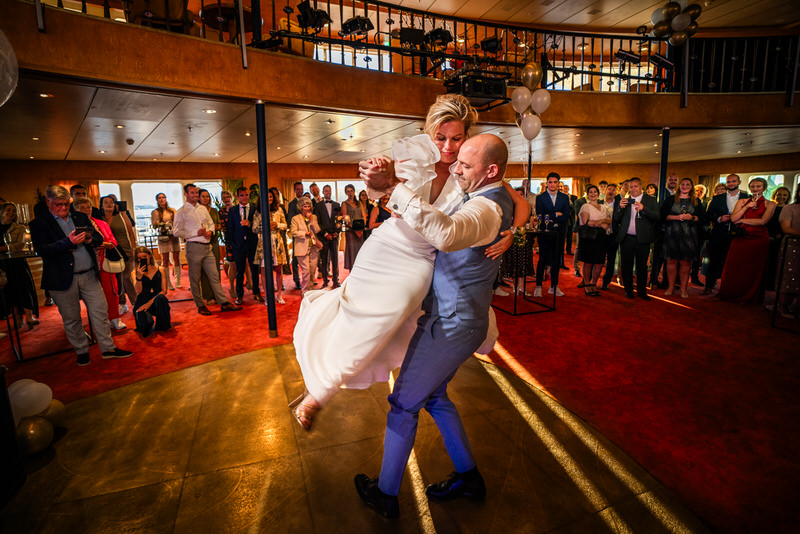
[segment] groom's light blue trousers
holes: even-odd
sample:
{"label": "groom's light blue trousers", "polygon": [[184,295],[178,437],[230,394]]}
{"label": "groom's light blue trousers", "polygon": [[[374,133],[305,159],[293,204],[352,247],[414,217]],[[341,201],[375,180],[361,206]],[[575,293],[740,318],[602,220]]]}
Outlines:
{"label": "groom's light blue trousers", "polygon": [[423,407],[430,413],[443,438],[445,446],[457,472],[464,472],[477,467],[458,411],[447,395],[447,386],[461,364],[480,347],[485,338],[488,325],[464,325],[454,318],[434,318],[426,315],[421,318],[417,329],[411,341],[392,393],[388,398],[390,405],[385,435],[383,461],[379,479],[379,488],[388,495],[398,495],[404,471],[414,443],[417,430],[419,412]]}

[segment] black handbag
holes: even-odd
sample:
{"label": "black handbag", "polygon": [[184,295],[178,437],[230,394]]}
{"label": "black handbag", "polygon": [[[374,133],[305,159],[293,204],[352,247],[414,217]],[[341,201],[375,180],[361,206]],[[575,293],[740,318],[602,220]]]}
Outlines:
{"label": "black handbag", "polygon": [[601,227],[593,227],[586,225],[581,225],[579,233],[579,237],[582,239],[598,239],[601,235]]}
{"label": "black handbag", "polygon": [[365,221],[362,219],[353,219],[351,225],[351,229],[355,231],[361,231],[365,230]]}

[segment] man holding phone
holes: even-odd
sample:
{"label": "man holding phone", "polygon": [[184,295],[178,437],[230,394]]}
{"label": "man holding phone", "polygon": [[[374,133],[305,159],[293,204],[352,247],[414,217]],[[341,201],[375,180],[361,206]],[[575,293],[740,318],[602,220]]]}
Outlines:
{"label": "man holding phone", "polygon": [[77,353],[77,363],[82,366],[90,363],[89,344],[81,319],[80,299],[84,301],[103,359],[131,357],[132,352],[117,348],[111,337],[106,299],[99,281],[99,272],[94,249],[102,244],[103,240],[101,233],[93,231],[87,215],[78,211],[70,213],[70,193],[62,186],[49,186],[45,194],[48,210],[30,222],[31,236],[34,248],[43,261],[42,289],[48,290],[61,315],[67,337]]}

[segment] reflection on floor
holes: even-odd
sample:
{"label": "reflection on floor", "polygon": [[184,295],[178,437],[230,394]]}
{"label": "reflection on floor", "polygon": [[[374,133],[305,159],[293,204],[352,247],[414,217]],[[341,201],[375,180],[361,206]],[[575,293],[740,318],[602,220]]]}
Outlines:
{"label": "reflection on floor", "polygon": [[465,532],[586,533],[609,532],[708,532],[702,524],[623,453],[541,392],[508,373],[472,358],[463,366],[450,386],[450,395],[459,408],[488,488],[486,502],[427,503],[423,486],[446,477],[452,469],[435,425],[427,414],[422,414],[415,449],[400,495],[401,519],[385,520],[361,503],[352,484],[353,476],[360,471],[376,476],[380,466],[388,384],[378,384],[366,391],[341,391],[321,413],[312,432],[306,433],[293,421],[286,404],[304,389],[291,345],[287,345],[223,359],[133,384],[69,404],[65,429],[47,457],[30,466],[28,481],[0,514],[0,532],[188,532],[193,534],[208,532]]}

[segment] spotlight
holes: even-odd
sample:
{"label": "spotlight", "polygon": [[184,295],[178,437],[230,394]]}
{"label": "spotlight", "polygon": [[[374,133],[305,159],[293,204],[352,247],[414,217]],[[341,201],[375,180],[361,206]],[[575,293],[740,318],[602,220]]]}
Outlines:
{"label": "spotlight", "polygon": [[448,30],[441,28],[436,28],[428,32],[425,36],[425,40],[432,46],[446,46],[453,41],[452,34]]}
{"label": "spotlight", "polygon": [[665,57],[659,54],[653,54],[649,56],[648,62],[658,68],[670,69],[674,69],[674,63]]}
{"label": "spotlight", "polygon": [[345,21],[342,25],[342,30],[338,33],[342,37],[366,37],[369,31],[373,30],[374,26],[370,19],[360,16],[356,16]]}
{"label": "spotlight", "polygon": [[313,29],[318,34],[324,26],[332,21],[327,12],[321,9],[312,8],[310,4],[309,0],[305,0],[297,6],[298,11],[297,20],[300,27],[304,29]]}
{"label": "spotlight", "polygon": [[633,65],[639,65],[641,60],[639,56],[630,51],[626,51],[621,49],[615,52],[614,57],[620,61],[629,63]]}
{"label": "spotlight", "polygon": [[484,52],[489,53],[497,53],[502,49],[502,45],[500,40],[497,36],[493,36],[482,40],[480,43],[480,47]]}

